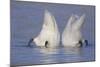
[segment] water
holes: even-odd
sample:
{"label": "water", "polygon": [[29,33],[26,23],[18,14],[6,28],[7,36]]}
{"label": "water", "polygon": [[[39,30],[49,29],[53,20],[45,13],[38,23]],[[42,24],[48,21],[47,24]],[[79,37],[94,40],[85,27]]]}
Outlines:
{"label": "water", "polygon": [[[11,64],[14,65],[32,65],[36,64],[34,65],[39,64],[46,64],[50,63],[48,64],[53,63],[62,63],[69,62],[67,63],[72,62],[76,62],[89,61],[93,61],[94,59],[94,50],[93,50],[94,48],[89,46],[88,47],[79,49],[80,48],[69,48],[71,49],[65,48],[60,48],[59,50],[59,48],[48,50],[49,49],[39,48],[34,48],[20,47],[14,47],[10,48],[14,51],[11,52]],[[50,52],[47,52],[48,51]]]}
{"label": "water", "polygon": [[[12,1],[11,4],[11,60],[11,65],[30,65],[43,64],[60,63],[78,62],[89,61],[94,61],[95,59],[95,32],[95,10],[94,6],[81,6],[73,5],[55,4],[38,3],[26,2],[20,2]],[[77,48],[69,48],[61,47],[48,49],[42,48],[35,46],[35,43],[32,43],[33,47],[31,48],[27,47],[28,41],[32,38],[36,37],[39,33],[41,29],[43,22],[43,20],[44,10],[47,9],[55,16],[57,23],[59,29],[61,34],[62,34],[64,28],[71,14],[75,14],[79,15],[79,16],[83,14],[83,13],[86,14],[85,22],[83,26],[82,31],[84,38],[88,40],[89,44],[87,47]],[[62,45],[61,42],[60,45]]]}

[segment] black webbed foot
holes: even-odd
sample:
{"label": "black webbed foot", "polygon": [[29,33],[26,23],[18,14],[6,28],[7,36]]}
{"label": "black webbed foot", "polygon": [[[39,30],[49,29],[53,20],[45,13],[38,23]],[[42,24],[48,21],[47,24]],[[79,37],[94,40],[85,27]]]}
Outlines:
{"label": "black webbed foot", "polygon": [[30,47],[32,47],[31,43],[33,42],[33,38],[32,37],[29,41],[27,46]]}
{"label": "black webbed foot", "polygon": [[81,48],[83,45],[83,44],[81,40],[79,42]]}
{"label": "black webbed foot", "polygon": [[84,40],[84,41],[83,43],[82,40],[79,41],[80,47],[83,47],[84,42],[85,44],[85,47],[88,46],[88,40]]}
{"label": "black webbed foot", "polygon": [[45,47],[48,48],[48,41],[45,41]]}
{"label": "black webbed foot", "polygon": [[85,44],[87,45],[84,46],[88,46],[88,40],[85,40]]}

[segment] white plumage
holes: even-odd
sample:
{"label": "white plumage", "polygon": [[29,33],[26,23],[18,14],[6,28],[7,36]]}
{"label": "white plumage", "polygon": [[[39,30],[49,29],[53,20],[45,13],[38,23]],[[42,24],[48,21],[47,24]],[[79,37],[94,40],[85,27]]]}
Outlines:
{"label": "white plumage", "polygon": [[[43,46],[50,47],[55,47],[59,45],[60,38],[60,34],[57,26],[56,21],[54,17],[49,11],[45,10],[44,17],[44,22],[41,30],[38,36],[35,38],[34,39],[35,44],[38,46],[45,47]],[[47,41],[47,45],[45,45],[46,43]]]}
{"label": "white plumage", "polygon": [[79,41],[85,42],[84,41],[84,40],[82,36],[81,29],[82,26],[84,22],[85,16],[86,15],[81,15],[83,16],[79,17],[76,15],[72,15],[69,19],[67,25],[66,25],[64,30],[62,34],[62,42],[63,46],[68,47],[79,47],[80,46]]}

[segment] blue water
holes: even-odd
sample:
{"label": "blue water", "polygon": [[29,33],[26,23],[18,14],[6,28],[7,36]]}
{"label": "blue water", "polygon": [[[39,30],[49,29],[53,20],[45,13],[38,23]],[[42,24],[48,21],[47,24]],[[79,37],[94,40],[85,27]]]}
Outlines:
{"label": "blue water", "polygon": [[[11,65],[27,65],[42,64],[59,63],[79,62],[86,61],[94,61],[95,59],[95,7],[93,6],[88,6],[74,5],[56,4],[40,3],[30,2],[26,2],[12,1],[11,4],[11,60]],[[85,22],[82,28],[83,37],[88,40],[89,43],[87,47],[77,48],[70,48],[60,47],[53,49],[48,49],[40,48],[34,45],[36,44],[32,42],[33,48],[31,48],[27,47],[28,42],[30,38],[32,38],[36,37],[39,33],[41,29],[43,22],[44,11],[45,9],[49,10],[55,17],[55,18],[57,22],[58,27],[60,31],[60,34],[62,34],[64,28],[70,16],[70,15],[75,14],[79,15],[80,17],[83,13],[84,14],[86,15]],[[60,44],[61,46],[61,43]]]}

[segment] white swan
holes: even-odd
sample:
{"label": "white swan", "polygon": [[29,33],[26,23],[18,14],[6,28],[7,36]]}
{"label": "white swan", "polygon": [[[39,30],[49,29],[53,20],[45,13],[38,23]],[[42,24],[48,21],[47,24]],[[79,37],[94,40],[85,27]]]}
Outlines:
{"label": "white swan", "polygon": [[76,15],[72,15],[69,19],[67,24],[62,34],[62,42],[63,46],[68,47],[77,47],[82,46],[82,43],[86,42],[87,44],[87,40],[84,40],[82,36],[81,29],[82,26],[84,22],[85,16],[86,15],[81,15],[83,16],[79,17]]}
{"label": "white swan", "polygon": [[44,21],[41,31],[38,36],[30,41],[29,44],[31,41],[35,42],[36,45],[42,47],[47,47],[45,48],[50,47],[54,47],[58,46],[60,38],[60,34],[57,26],[56,21],[54,17],[49,11],[45,10],[44,17]]}

